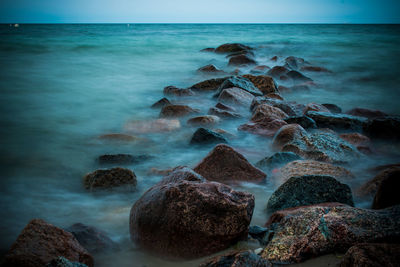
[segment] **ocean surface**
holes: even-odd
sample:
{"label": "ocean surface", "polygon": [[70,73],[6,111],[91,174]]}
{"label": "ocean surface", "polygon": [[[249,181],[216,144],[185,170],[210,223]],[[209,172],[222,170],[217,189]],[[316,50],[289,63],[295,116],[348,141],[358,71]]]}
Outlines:
{"label": "ocean surface", "polygon": [[[216,24],[91,24],[86,25],[22,25],[15,27],[0,24],[0,177],[0,250],[5,253],[24,226],[33,218],[41,218],[60,227],[67,227],[77,222],[93,225],[103,230],[122,247],[122,251],[95,255],[96,266],[191,266],[197,262],[169,262],[138,250],[129,239],[128,217],[131,206],[149,187],[159,181],[162,177],[149,173],[150,168],[167,169],[180,165],[194,166],[210,151],[210,147],[192,148],[188,143],[195,128],[184,126],[182,130],[165,134],[136,134],[142,141],[125,144],[99,141],[98,136],[110,133],[126,133],[130,122],[158,118],[159,111],[149,107],[163,96],[162,89],[169,84],[184,88],[211,77],[197,73],[198,68],[211,63],[228,72],[227,61],[224,55],[198,52],[203,48],[214,47],[230,42],[239,42],[256,48],[256,59],[260,65],[280,65],[287,56],[301,57],[315,65],[328,68],[332,73],[308,75],[319,85],[308,92],[284,94],[285,99],[305,103],[335,103],[345,111],[355,107],[378,109],[390,114],[400,114],[400,25],[354,25]],[[148,154],[154,158],[139,164],[127,165],[136,173],[138,180],[137,190],[133,192],[106,191],[102,192],[89,192],[84,189],[82,176],[101,167],[95,160],[99,155],[112,153]],[[228,122],[219,126],[238,137],[232,139],[231,145],[241,152],[253,163],[271,154],[270,139],[236,131],[237,125]],[[357,175],[352,189],[372,177],[363,170],[377,165],[400,162],[400,148],[386,143],[391,153],[366,159],[347,167]],[[235,188],[252,192],[257,199],[252,224],[263,225],[268,217],[264,210],[267,200],[276,187],[268,182],[264,185],[242,184]],[[206,112],[213,101],[205,95],[204,99],[188,102],[192,106]],[[370,203],[356,200],[356,206],[367,208]],[[270,57],[279,56],[278,62],[271,62]]]}

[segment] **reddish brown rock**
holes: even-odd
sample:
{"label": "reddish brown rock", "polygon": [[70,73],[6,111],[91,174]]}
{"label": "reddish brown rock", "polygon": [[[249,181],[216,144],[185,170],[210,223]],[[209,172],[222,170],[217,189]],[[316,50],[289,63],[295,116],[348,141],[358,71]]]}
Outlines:
{"label": "reddish brown rock", "polygon": [[179,120],[177,119],[153,119],[149,120],[135,121],[130,121],[126,123],[124,127],[128,132],[138,134],[155,133],[168,132],[176,130],[180,128],[181,124]]}
{"label": "reddish brown rock", "polygon": [[241,114],[234,112],[223,109],[220,109],[216,107],[212,107],[211,109],[210,107],[208,114],[217,116],[223,118],[238,118],[242,117]]}
{"label": "reddish brown rock", "polygon": [[355,146],[359,151],[363,153],[370,154],[372,150],[371,149],[370,147],[371,143],[370,139],[366,136],[359,133],[347,133],[343,134],[340,134],[340,138],[341,138],[346,141]]}
{"label": "reddish brown rock", "polygon": [[220,118],[218,116],[212,115],[202,115],[204,116],[200,116],[192,118],[187,121],[188,124],[194,126],[208,126],[216,124],[220,122]]}
{"label": "reddish brown rock", "polygon": [[151,108],[161,108],[167,105],[171,105],[171,103],[168,99],[164,97],[164,98],[161,99],[152,105]]}
{"label": "reddish brown rock", "polygon": [[250,71],[252,73],[261,74],[265,73],[271,68],[265,65],[260,65],[255,67]]}
{"label": "reddish brown rock", "polygon": [[266,174],[248,162],[246,158],[229,146],[224,144],[219,144],[193,169],[210,181],[216,181],[225,183],[228,182],[240,182],[244,181],[255,182],[261,182],[266,178]]}
{"label": "reddish brown rock", "polygon": [[209,65],[204,66],[200,68],[197,70],[198,72],[209,73],[221,73],[225,72],[219,69],[214,65],[213,64],[209,64]]}
{"label": "reddish brown rock", "polygon": [[230,77],[226,77],[224,78],[218,78],[206,80],[195,84],[190,87],[191,90],[197,92],[208,92],[217,90],[224,81]]}
{"label": "reddish brown rock", "polygon": [[240,88],[233,87],[233,88],[224,89],[218,98],[219,101],[224,103],[237,105],[246,106],[250,106],[252,101],[253,101],[254,97],[252,94]]}
{"label": "reddish brown rock", "polygon": [[276,93],[269,93],[265,95],[265,97],[270,98],[281,100],[283,101],[284,100],[282,96],[280,94]]}
{"label": "reddish brown rock", "polygon": [[331,71],[323,67],[315,66],[303,66],[302,68],[301,66],[301,71],[318,72],[331,72]]}
{"label": "reddish brown rock", "polygon": [[274,136],[279,129],[288,124],[284,121],[279,119],[265,119],[263,120],[259,120],[255,122],[251,122],[238,126],[238,130],[246,131],[251,133],[268,137],[270,137]]}
{"label": "reddish brown rock", "polygon": [[243,75],[242,77],[246,78],[252,82],[264,95],[271,93],[276,93],[278,92],[274,81],[272,77],[265,75],[257,75],[257,76],[249,74],[245,74],[247,75]]}
{"label": "reddish brown rock", "polygon": [[137,185],[136,175],[131,170],[117,167],[118,168],[114,168],[105,170],[97,170],[84,176],[84,184],[85,188],[89,190],[102,189],[106,189],[115,187],[126,186],[133,188]]}
{"label": "reddish brown rock", "polygon": [[238,43],[229,43],[221,45],[215,49],[215,52],[218,53],[227,53],[244,52],[251,50],[252,50],[252,48],[248,46]]}
{"label": "reddish brown rock", "polygon": [[293,70],[295,70],[299,69],[304,66],[308,66],[310,64],[307,62],[302,58],[291,56],[290,56],[285,59],[285,66]]}
{"label": "reddish brown rock", "polygon": [[228,65],[231,66],[240,66],[253,65],[258,63],[255,60],[244,54],[239,54],[241,55],[232,56],[229,60]]}
{"label": "reddish brown rock", "polygon": [[247,238],[249,224],[252,217],[254,206],[254,198],[251,194],[237,191],[228,186],[219,183],[206,181],[203,177],[189,169],[180,167],[176,169],[169,175],[145,192],[142,196],[133,206],[130,213],[130,230],[131,238],[136,244],[145,249],[160,256],[171,258],[181,258],[190,259],[209,255],[227,248],[239,241]]}
{"label": "reddish brown rock", "polygon": [[94,261],[92,256],[83,248],[72,234],[50,224],[40,219],[32,219],[22,231],[15,242],[11,247],[5,258],[2,266],[9,267],[19,267],[17,266],[31,267],[44,266],[52,260],[62,256],[71,261],[83,263],[90,267],[94,267]]}
{"label": "reddish brown rock", "polygon": [[400,169],[390,172],[386,172],[386,177],[380,181],[372,205],[372,209],[382,209],[396,205],[400,204],[400,194],[397,192],[400,187]]}
{"label": "reddish brown rock", "polygon": [[276,120],[274,119],[282,120],[288,117],[288,115],[280,109],[270,105],[266,104],[261,104],[257,106],[253,112],[252,116],[251,121],[255,122],[261,120],[266,120],[264,119],[271,120]]}
{"label": "reddish brown rock", "polygon": [[305,131],[304,128],[297,124],[289,124],[284,126],[276,133],[276,134],[273,139],[272,144],[272,145],[275,149],[280,150],[283,146],[292,141],[296,139],[299,139],[307,135],[306,129]]}
{"label": "reddish brown rock", "polygon": [[200,52],[215,52],[215,48],[203,48],[205,49],[201,49]]}
{"label": "reddish brown rock", "polygon": [[342,260],[339,267],[361,267],[359,266],[368,267],[394,267],[399,266],[400,260],[400,244],[371,243],[361,243],[353,246],[347,251]]}
{"label": "reddish brown rock", "polygon": [[275,61],[275,63],[278,59],[278,57],[276,56],[272,56],[274,57],[270,58],[271,61]]}
{"label": "reddish brown rock", "polygon": [[261,254],[263,258],[275,263],[291,263],[300,262],[313,257],[336,252],[344,252],[353,245],[364,242],[381,242],[399,240],[400,236],[400,205],[390,208],[378,211],[356,208],[344,205],[324,204],[300,207],[282,211],[278,211],[281,215],[273,214],[267,225],[273,232],[273,237]]}
{"label": "reddish brown rock", "polygon": [[178,88],[174,86],[166,86],[163,91],[164,95],[169,96],[175,96],[179,97],[186,96],[192,96],[196,94],[190,89],[184,89]]}
{"label": "reddish brown rock", "polygon": [[329,108],[328,110],[325,106],[315,103],[310,103],[308,104],[307,104],[303,112],[303,114],[307,114],[308,111],[317,111],[326,112],[330,113]]}
{"label": "reddish brown rock", "polygon": [[232,251],[234,252],[227,253],[223,255],[214,257],[214,258],[208,260],[200,265],[199,267],[270,267],[272,266],[269,262],[262,258],[258,255],[250,251]]}
{"label": "reddish brown rock", "polygon": [[138,140],[138,138],[134,136],[126,134],[117,133],[114,133],[110,134],[106,134],[99,136],[99,139],[109,141],[126,142],[130,142]]}
{"label": "reddish brown rock", "polygon": [[278,78],[282,76],[287,74],[289,71],[286,67],[280,66],[275,66],[270,70],[268,71],[268,75],[270,75],[275,78]]}
{"label": "reddish brown rock", "polygon": [[357,190],[357,194],[360,196],[370,196],[375,195],[381,183],[385,180],[392,176],[394,176],[398,178],[396,179],[400,179],[400,166],[393,166],[384,169],[379,172],[375,177],[366,183]]}
{"label": "reddish brown rock", "polygon": [[371,119],[377,118],[389,116],[387,114],[379,110],[374,110],[363,108],[355,108],[345,112],[348,114],[355,116],[365,117]]}
{"label": "reddish brown rock", "polygon": [[169,105],[163,107],[160,113],[160,117],[181,117],[189,115],[189,114],[198,113],[199,111],[190,107],[186,105]]}

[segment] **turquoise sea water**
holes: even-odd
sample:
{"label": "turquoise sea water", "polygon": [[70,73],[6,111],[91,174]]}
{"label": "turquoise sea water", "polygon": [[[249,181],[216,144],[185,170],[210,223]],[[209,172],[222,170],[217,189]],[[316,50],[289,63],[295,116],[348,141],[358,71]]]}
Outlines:
{"label": "turquoise sea water", "polygon": [[[140,195],[161,178],[147,173],[153,167],[164,169],[180,165],[195,166],[211,148],[193,148],[188,145],[193,129],[185,127],[182,131],[165,134],[141,135],[146,141],[127,145],[100,143],[96,137],[103,134],[125,131],[127,122],[158,117],[158,111],[150,109],[150,105],[162,97],[162,88],[168,85],[187,87],[208,77],[195,72],[199,67],[212,63],[227,71],[234,70],[227,67],[227,59],[222,55],[198,52],[202,48],[215,47],[226,42],[239,42],[255,47],[257,61],[268,66],[281,65],[283,59],[291,55],[305,58],[314,65],[325,67],[333,71],[328,74],[309,75],[319,85],[308,92],[284,95],[286,99],[307,103],[334,103],[346,110],[356,107],[378,109],[391,114],[400,114],[400,72],[399,68],[400,48],[400,25],[295,25],[273,24],[266,25],[214,24],[93,24],[89,25],[21,25],[17,28],[6,25],[0,25],[0,147],[1,181],[0,204],[1,230],[0,250],[7,250],[20,231],[31,218],[42,218],[62,228],[76,222],[94,225],[106,231],[125,248],[122,253],[97,256],[98,267],[118,260],[122,266],[153,266],[167,263],[136,250],[129,240],[128,221],[130,207]],[[110,192],[90,193],[84,190],[81,179],[84,174],[99,168],[95,161],[96,157],[105,153],[151,154],[155,159],[132,167],[138,177],[138,190],[133,193]],[[224,128],[239,136],[231,143],[253,163],[272,153],[268,145],[270,140],[236,132],[237,125],[225,124]],[[250,191],[256,195],[256,209],[252,223],[262,225],[267,219],[263,208],[274,186],[241,185],[241,189]],[[399,160],[398,148],[394,147],[392,157],[368,159],[364,164],[392,163]],[[190,104],[207,112],[211,100],[205,98]],[[281,59],[276,64],[268,59],[276,55]],[[357,173],[361,167],[356,164],[352,170]],[[366,179],[361,172],[358,179]]]}

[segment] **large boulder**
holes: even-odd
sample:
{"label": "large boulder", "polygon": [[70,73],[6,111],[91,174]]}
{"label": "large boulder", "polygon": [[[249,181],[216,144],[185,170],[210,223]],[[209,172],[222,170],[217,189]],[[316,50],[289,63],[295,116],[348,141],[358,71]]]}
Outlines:
{"label": "large boulder", "polygon": [[197,92],[205,92],[216,91],[226,79],[230,78],[228,77],[224,77],[226,78],[218,78],[206,80],[200,82],[195,84],[190,87],[191,90]]}
{"label": "large boulder", "polygon": [[101,169],[85,175],[84,180],[84,185],[87,190],[106,189],[123,186],[128,187],[132,189],[136,186],[137,182],[136,176],[134,172],[128,169],[117,167],[118,168],[107,169],[103,170]]}
{"label": "large boulder", "polygon": [[280,128],[280,129],[275,135],[272,142],[272,145],[275,149],[280,150],[287,144],[294,141],[298,139],[300,139],[308,135],[304,128],[297,124],[289,124]]}
{"label": "large boulder", "polygon": [[200,265],[199,267],[271,267],[272,265],[266,260],[262,258],[258,255],[250,251],[232,251],[234,252],[227,253],[223,255],[217,256],[213,258],[208,260]]}
{"label": "large boulder", "polygon": [[193,169],[210,181],[227,182],[240,182],[244,181],[253,182],[262,182],[266,178],[266,174],[248,162],[246,158],[229,146],[224,144],[219,144]]}
{"label": "large boulder", "polygon": [[90,267],[93,267],[94,263],[93,257],[81,245],[72,234],[44,221],[40,219],[32,219],[22,231],[15,242],[11,247],[9,251],[6,255],[2,266],[9,267],[19,267],[17,266],[31,267],[44,266],[54,259],[62,256],[73,262],[79,262],[85,264]]}
{"label": "large boulder", "polygon": [[330,113],[329,109],[324,106],[320,104],[314,103],[308,103],[305,107],[303,111],[303,114],[307,114],[309,111],[313,111],[324,112]]}
{"label": "large boulder", "polygon": [[180,121],[177,119],[168,119],[163,118],[159,119],[141,120],[130,121],[125,124],[124,129],[132,133],[138,134],[157,133],[170,132],[179,129],[181,126]]}
{"label": "large boulder", "polygon": [[228,143],[226,139],[220,134],[211,130],[203,128],[198,128],[195,133],[194,133],[190,142],[190,144],[194,144],[201,145],[207,144],[224,143]]}
{"label": "large boulder", "polygon": [[382,118],[376,118],[369,121],[364,125],[363,129],[366,134],[371,137],[375,138],[390,139],[394,139],[399,140],[400,138],[400,118],[396,117],[386,117]]}
{"label": "large boulder", "polygon": [[394,166],[383,169],[377,175],[370,180],[364,184],[357,190],[357,194],[360,196],[374,196],[378,190],[382,182],[390,177],[396,177],[396,179],[400,179],[400,166]]}
{"label": "large boulder", "polygon": [[[243,117],[239,113],[231,111],[225,109],[221,109],[216,107],[211,107],[208,112],[208,114],[217,116],[223,118],[228,119],[240,118]],[[220,102],[219,104],[221,104]]]}
{"label": "large boulder", "polygon": [[291,116],[283,120],[285,121],[289,124],[297,124],[306,129],[312,128],[311,129],[317,128],[316,124],[314,120],[307,116]]}
{"label": "large boulder", "polygon": [[359,266],[368,267],[394,267],[399,266],[400,260],[400,244],[370,243],[361,243],[353,246],[348,250],[342,259],[339,267],[361,267]]}
{"label": "large boulder", "polygon": [[262,104],[266,104],[279,108],[283,111],[290,116],[302,116],[303,114],[303,110],[305,106],[303,104],[299,104],[294,102],[289,102],[276,99],[261,97],[255,97],[250,107],[251,110],[254,110],[257,106]]}
{"label": "large boulder", "polygon": [[216,53],[232,53],[246,51],[252,50],[252,48],[248,46],[238,43],[227,43],[217,47],[215,50]]}
{"label": "large boulder", "polygon": [[379,110],[374,110],[363,108],[354,108],[346,112],[347,114],[355,116],[364,117],[371,119],[383,117],[385,117],[389,115]]}
{"label": "large boulder", "polygon": [[209,255],[227,248],[239,241],[247,238],[249,224],[252,217],[254,206],[254,196],[248,193],[240,192],[234,190],[228,186],[219,183],[206,181],[202,176],[185,167],[180,167],[144,193],[141,197],[133,206],[130,213],[130,230],[131,238],[137,245],[158,255],[170,258],[183,258],[190,259]]}
{"label": "large boulder", "polygon": [[255,76],[255,75],[246,74],[246,75],[241,76],[249,80],[265,95],[272,93],[278,93],[278,91],[275,83],[272,77],[265,75],[259,75]]}
{"label": "large boulder", "polygon": [[215,97],[218,97],[222,92],[225,89],[234,87],[239,88],[255,96],[262,96],[263,93],[249,80],[243,77],[237,76],[232,76],[224,81],[220,86],[218,89],[217,94],[216,92]]}
{"label": "large boulder", "polygon": [[261,169],[272,169],[278,167],[280,167],[292,161],[299,160],[301,159],[301,157],[292,152],[278,152],[268,157],[266,157],[255,164],[255,166]]}
{"label": "large boulder", "polygon": [[314,120],[319,128],[330,128],[334,130],[339,129],[351,130],[356,131],[361,131],[363,127],[367,120],[365,118],[344,114],[333,114],[329,112],[309,111],[306,115]]}
{"label": "large boulder", "polygon": [[245,124],[239,125],[238,130],[242,131],[246,131],[250,133],[268,137],[271,137],[275,135],[278,130],[288,124],[284,121],[279,119],[275,119],[265,118],[266,119],[262,119],[255,121],[257,122],[250,122]]}
{"label": "large boulder", "polygon": [[374,198],[372,205],[372,209],[382,209],[396,205],[400,204],[400,194],[397,192],[400,187],[400,171],[395,172],[391,172],[385,179],[381,180]]}
{"label": "large boulder", "polygon": [[353,245],[363,242],[380,242],[400,240],[400,206],[397,206],[379,211],[351,207],[346,205],[328,203],[289,209],[276,212],[271,217],[266,226],[271,228],[274,233],[272,239],[262,252],[261,256],[265,259],[278,263],[292,263],[304,261],[309,258],[336,252],[344,252]]}
{"label": "large boulder", "polygon": [[323,103],[325,104],[321,104],[325,107],[332,113],[342,113],[342,109],[338,106],[335,104],[327,103]]}
{"label": "large boulder", "polygon": [[339,138],[341,138],[354,146],[361,152],[366,153],[366,154],[371,153],[371,149],[370,147],[371,143],[370,139],[366,136],[359,133],[346,133],[338,135],[341,137]]}
{"label": "large boulder", "polygon": [[254,98],[254,96],[246,91],[236,87],[231,87],[233,88],[228,88],[223,90],[221,94],[219,95],[218,100],[223,103],[236,105],[245,106],[250,106]]}
{"label": "large boulder", "polygon": [[271,120],[278,119],[283,120],[287,118],[288,116],[285,112],[280,109],[270,105],[266,104],[261,104],[257,106],[253,112],[252,116],[251,121],[255,122],[261,120],[267,119]]}
{"label": "large boulder", "polygon": [[241,55],[237,55],[230,57],[228,64],[230,66],[239,66],[254,65],[258,63],[253,59],[248,56],[249,55],[243,54],[239,54]]}
{"label": "large boulder", "polygon": [[351,190],[348,185],[341,183],[331,176],[311,175],[305,175],[303,176],[292,177],[279,187],[270,197],[267,204],[267,211],[271,213],[280,210],[294,207],[310,205],[328,202],[335,202],[347,204],[354,207],[354,204]]}
{"label": "large boulder", "polygon": [[282,66],[274,66],[274,67],[266,73],[269,75],[270,75],[275,78],[279,78],[284,75],[286,75],[289,71],[286,67]]}
{"label": "large boulder", "polygon": [[166,86],[163,91],[164,95],[169,96],[174,96],[178,97],[187,96],[192,96],[196,94],[190,89],[186,89],[178,88],[174,86]]}
{"label": "large boulder", "polygon": [[216,124],[220,122],[220,118],[218,116],[212,115],[202,115],[204,116],[199,116],[191,118],[187,121],[187,124],[194,126],[208,126]]}
{"label": "large boulder", "polygon": [[204,66],[200,68],[197,70],[198,72],[209,73],[223,73],[225,72],[219,69],[214,65],[213,64],[209,64],[209,65]]}
{"label": "large boulder", "polygon": [[172,104],[168,99],[164,97],[164,98],[161,99],[154,103],[151,107],[152,108],[161,108],[167,105],[171,105]]}
{"label": "large boulder", "polygon": [[160,113],[160,117],[181,117],[189,115],[189,114],[198,113],[199,111],[190,107],[186,105],[168,105],[163,107]]}
{"label": "large boulder", "polygon": [[293,70],[297,70],[305,66],[309,65],[309,63],[302,58],[291,56],[290,56],[285,59],[285,66]]}
{"label": "large boulder", "polygon": [[287,71],[286,76],[292,80],[296,81],[307,82],[311,82],[312,80],[312,79],[295,70],[292,70],[288,72]]}

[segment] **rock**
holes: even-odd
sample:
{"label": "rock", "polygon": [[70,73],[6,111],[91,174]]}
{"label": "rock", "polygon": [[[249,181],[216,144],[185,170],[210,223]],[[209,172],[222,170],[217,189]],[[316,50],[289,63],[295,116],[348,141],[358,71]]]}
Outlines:
{"label": "rock", "polygon": [[61,256],[59,257],[54,259],[47,264],[46,267],[87,267],[87,265],[77,262],[72,262],[65,258]]}
{"label": "rock", "polygon": [[255,56],[253,52],[248,50],[244,51],[240,51],[228,54],[226,57],[227,58],[229,58],[240,55],[244,55],[248,56],[253,57]]}
{"label": "rock", "polygon": [[224,89],[236,87],[256,96],[261,96],[262,92],[249,80],[245,78],[238,76],[232,76],[224,81],[218,89],[218,91],[215,95],[215,97],[217,97],[221,94]]}
{"label": "rock", "polygon": [[357,131],[361,131],[362,127],[366,123],[366,119],[360,117],[356,117],[351,115],[341,114],[334,114],[326,112],[309,111],[306,115],[314,120],[319,128],[329,128],[334,130],[339,129],[344,129]]}
{"label": "rock", "polygon": [[260,242],[260,245],[264,246],[267,245],[268,242],[269,230],[266,228],[255,225],[249,227],[249,235]]}
{"label": "rock", "polygon": [[287,119],[288,115],[280,109],[267,104],[261,104],[257,106],[253,112],[252,116],[251,121],[255,122],[261,120],[267,119],[272,120],[277,119],[282,120]]}
{"label": "rock", "polygon": [[361,243],[353,246],[348,250],[342,259],[339,267],[357,267],[361,266],[366,267],[375,267],[380,266],[395,267],[399,265],[400,259],[400,244],[371,243]]}
{"label": "rock", "polygon": [[272,146],[276,149],[279,150],[287,144],[297,139],[301,139],[302,137],[307,136],[307,132],[300,125],[296,124],[289,124],[284,126],[275,134],[275,135],[272,142]]}
{"label": "rock", "polygon": [[274,234],[272,239],[261,254],[263,258],[275,263],[289,263],[300,262],[312,257],[337,252],[344,252],[350,247],[358,243],[365,242],[383,242],[391,240],[399,240],[400,236],[400,206],[398,206],[378,211],[356,208],[344,205],[328,204],[301,207],[275,212],[267,224],[267,227],[273,227]]}
{"label": "rock", "polygon": [[131,238],[137,245],[158,255],[170,258],[179,258],[190,259],[209,255],[227,248],[239,241],[247,238],[249,224],[252,217],[254,206],[254,196],[248,193],[236,191],[226,185],[214,182],[208,182],[198,174],[187,168],[180,167],[144,193],[140,199],[133,205],[130,214],[130,230]]}
{"label": "rock", "polygon": [[191,138],[190,144],[207,144],[224,143],[228,143],[226,139],[220,134],[211,130],[203,128],[200,128],[196,130],[196,131],[193,135],[192,140]]}
{"label": "rock", "polygon": [[[181,124],[179,120],[177,119],[167,119],[164,118],[160,119],[154,119],[138,121],[130,121],[125,124],[124,129],[132,133],[138,134],[155,133],[169,132],[174,131],[180,128]],[[176,110],[175,111],[178,112],[180,108],[176,108],[176,106],[174,106]],[[171,112],[174,111],[174,108],[173,109]],[[163,107],[164,108],[167,106]]]}
{"label": "rock", "polygon": [[315,72],[331,72],[331,71],[323,67],[315,66],[303,66],[299,69],[302,71]]}
{"label": "rock", "polygon": [[255,122],[250,122],[245,124],[239,125],[238,130],[250,132],[250,133],[264,136],[269,137],[271,137],[275,135],[275,134],[279,129],[288,124],[284,121],[279,119],[271,119],[267,118],[265,119],[261,119]]}
{"label": "rock", "polygon": [[323,112],[330,113],[329,108],[328,110],[325,106],[315,103],[310,103],[308,104],[307,104],[303,112],[303,114],[307,115],[307,112],[312,111]]}
{"label": "rock", "polygon": [[305,129],[313,129],[317,128],[317,126],[314,120],[307,116],[293,116],[286,118],[283,120],[289,124],[297,124],[304,128]]}
{"label": "rock", "polygon": [[173,171],[172,167],[171,169],[160,169],[153,167],[154,168],[149,168],[151,169],[147,172],[151,175],[159,175],[163,176],[168,175],[173,172]]}
{"label": "rock", "polygon": [[285,182],[292,177],[302,176],[309,175],[322,175],[334,177],[337,180],[345,182],[354,179],[354,175],[349,171],[343,167],[334,165],[327,163],[310,160],[297,160],[289,163],[282,167],[278,175],[281,182]]}
{"label": "rock", "polygon": [[236,87],[231,87],[233,88],[224,89],[218,98],[218,101],[228,104],[231,104],[243,106],[250,106],[254,98],[254,96],[246,91]]}
{"label": "rock", "polygon": [[199,267],[252,267],[250,266],[259,267],[273,267],[268,261],[263,259],[258,255],[250,251],[244,251],[238,252],[234,251],[220,256],[217,256],[213,258],[208,260],[200,265]]}
{"label": "rock", "polygon": [[388,116],[389,115],[379,110],[374,110],[363,108],[354,108],[346,112],[347,114],[355,116],[364,117],[371,119],[379,118]]}
{"label": "rock", "polygon": [[274,66],[272,69],[267,72],[267,74],[275,78],[279,78],[284,75],[286,75],[289,71],[286,67],[280,66]]}
{"label": "rock", "polygon": [[271,68],[265,65],[260,65],[255,67],[250,71],[250,73],[259,74],[263,74],[267,72],[267,71]]}
{"label": "rock", "polygon": [[312,81],[312,79],[304,75],[297,71],[293,70],[292,70],[288,72],[287,71],[286,76],[293,80],[301,81],[305,82]]}
{"label": "rock", "polygon": [[186,105],[169,105],[164,107],[163,107],[160,113],[160,117],[181,117],[186,116],[190,114],[196,113],[200,112],[196,109],[193,109],[190,107]]}
{"label": "rock", "polygon": [[168,99],[164,97],[165,98],[163,98],[156,102],[150,107],[152,108],[161,108],[167,105],[171,105],[172,104]]}
{"label": "rock", "polygon": [[321,104],[325,107],[332,113],[342,113],[342,109],[338,106],[334,104],[331,104],[327,103],[325,104]]}
{"label": "rock", "polygon": [[242,44],[236,43],[226,43],[228,44],[224,44],[216,48],[215,51],[217,53],[232,53],[236,52],[247,51],[252,50],[252,48],[248,46]]}
{"label": "rock", "polygon": [[259,75],[257,76],[253,75],[248,74],[241,76],[249,80],[258,88],[260,92],[265,95],[271,93],[278,93],[276,85],[272,77],[265,75]]}
{"label": "rock", "polygon": [[215,48],[205,48],[201,50],[199,51],[201,52],[215,52]]}
{"label": "rock", "polygon": [[123,186],[127,186],[133,188],[136,186],[137,182],[135,173],[128,169],[122,168],[117,167],[117,168],[108,169],[104,170],[97,170],[84,176],[84,184],[85,188],[89,190],[102,189],[107,189],[115,187]]}
{"label": "rock", "polygon": [[216,107],[212,107],[211,109],[210,107],[208,114],[213,115],[224,118],[238,118],[243,117],[238,113],[234,112],[223,109],[220,109]]}
{"label": "rock", "polygon": [[310,91],[310,87],[309,86],[304,84],[299,84],[301,85],[296,85],[292,86],[289,88],[289,92],[308,92]]}
{"label": "rock", "polygon": [[198,72],[209,73],[223,73],[223,71],[219,69],[214,65],[213,64],[209,64],[209,65],[204,66],[200,68],[197,70]]}
{"label": "rock", "polygon": [[277,167],[279,167],[288,163],[292,161],[299,160],[301,159],[301,157],[292,152],[277,152],[271,156],[263,159],[256,163],[255,166],[261,169],[265,168],[266,169],[273,169]]}
{"label": "rock", "polygon": [[400,166],[393,166],[384,169],[379,172],[375,177],[364,184],[357,190],[358,195],[362,196],[366,196],[371,195],[369,196],[375,195],[382,182],[390,177],[395,177],[400,180]]}
{"label": "rock", "polygon": [[216,124],[220,122],[220,118],[218,116],[212,115],[202,115],[204,116],[200,116],[194,117],[192,118],[187,121],[187,124],[194,126],[208,126]]}
{"label": "rock", "polygon": [[291,56],[290,56],[285,59],[285,66],[293,70],[297,70],[304,66],[310,64],[307,62],[302,58]]}
{"label": "rock", "polygon": [[11,247],[4,259],[3,265],[8,267],[21,266],[31,267],[44,266],[54,259],[62,256],[70,261],[83,263],[90,267],[94,265],[93,257],[83,248],[72,234],[50,224],[40,219],[32,219],[22,231],[15,242]]}
{"label": "rock", "polygon": [[229,111],[235,112],[236,110],[236,109],[232,107],[219,102],[215,105],[216,108]]}
{"label": "rock", "polygon": [[242,55],[244,54],[240,55],[232,56],[229,60],[228,65],[231,66],[238,66],[253,65],[258,63],[253,59],[252,59],[246,55]]}
{"label": "rock", "polygon": [[135,164],[140,163],[154,157],[147,155],[134,155],[136,156],[129,154],[106,154],[104,155],[99,156],[98,161],[101,164]]}
{"label": "rock", "polygon": [[278,59],[278,57],[276,56],[272,56],[274,57],[270,58],[271,61],[275,61],[275,63]]}
{"label": "rock", "polygon": [[95,227],[82,224],[83,223],[77,223],[72,225],[65,230],[73,234],[74,236],[79,242],[83,247],[91,253],[96,253],[103,252],[109,250],[116,250],[120,247],[103,232]]}
{"label": "rock", "polygon": [[354,206],[351,189],[348,185],[341,183],[331,176],[313,175],[305,175],[303,176],[299,176],[291,177],[274,192],[269,199],[267,205],[267,211],[272,213],[279,210],[300,206],[304,206],[328,202],[337,202],[347,204],[351,206]]}
{"label": "rock", "polygon": [[169,96],[175,96],[179,97],[186,96],[192,96],[196,94],[190,89],[184,89],[178,88],[174,86],[166,86],[163,91],[164,95]]}
{"label": "rock", "polygon": [[367,122],[363,127],[364,133],[373,138],[394,139],[399,140],[400,138],[400,118],[394,117],[387,117],[383,118],[379,118],[373,119]]}
{"label": "rock", "polygon": [[226,182],[240,182],[244,181],[255,182],[263,182],[267,175],[249,163],[245,157],[226,144],[218,144],[194,169],[194,171],[211,181]]}
{"label": "rock", "polygon": [[257,97],[255,98],[254,98],[250,107],[250,110],[253,111],[255,110],[257,106],[263,104],[267,104],[278,108],[285,112],[287,115],[292,116],[298,116],[302,115],[305,106],[301,104],[298,104],[294,102],[290,102],[282,101],[281,100],[262,97]]}
{"label": "rock", "polygon": [[386,178],[381,180],[378,186],[372,205],[372,209],[382,209],[396,205],[400,204],[400,195],[398,194],[398,190],[400,187],[400,169],[396,169],[398,171],[386,172]]}
{"label": "rock", "polygon": [[138,140],[138,138],[134,136],[126,134],[114,133],[110,134],[106,134],[99,136],[99,139],[108,141],[121,142],[130,142]]}
{"label": "rock", "polygon": [[264,96],[267,98],[271,98],[281,100],[283,101],[284,100],[282,96],[280,94],[276,93],[269,93]]}
{"label": "rock", "polygon": [[193,85],[189,88],[193,91],[198,92],[205,92],[216,91],[226,79],[230,78],[228,77],[224,77],[226,78],[218,78],[206,80]]}
{"label": "rock", "polygon": [[363,135],[359,133],[343,133],[345,134],[340,134],[340,138],[341,138],[351,144],[358,148],[360,151],[360,147],[361,148],[369,147],[370,143],[370,139],[364,135]]}

